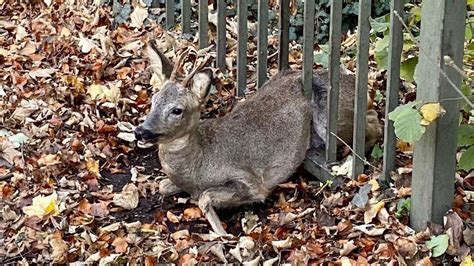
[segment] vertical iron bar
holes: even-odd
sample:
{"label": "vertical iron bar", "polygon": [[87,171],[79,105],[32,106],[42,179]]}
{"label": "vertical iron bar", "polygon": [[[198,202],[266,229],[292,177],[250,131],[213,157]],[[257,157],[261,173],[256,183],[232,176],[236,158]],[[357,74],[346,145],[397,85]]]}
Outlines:
{"label": "vertical iron bar", "polygon": [[365,154],[365,137],[366,125],[367,103],[368,70],[369,35],[370,26],[369,19],[371,8],[371,0],[362,0],[359,2],[358,29],[357,62],[355,100],[354,125],[354,138],[353,149],[355,153],[353,156],[354,161],[353,166],[352,177],[355,178],[364,171],[364,161],[359,158],[359,156],[364,158]]}
{"label": "vertical iron bar", "polygon": [[208,45],[208,0],[199,0],[199,48],[202,49],[207,47]]}
{"label": "vertical iron bar", "polygon": [[237,8],[238,22],[238,35],[237,66],[237,96],[243,96],[246,90],[247,82],[246,78],[247,72],[247,43],[248,39],[247,24],[248,13],[247,6],[247,0],[238,0]]}
{"label": "vertical iron bar", "polygon": [[217,1],[217,67],[222,71],[220,72],[225,72],[226,66],[226,61],[225,63],[226,55],[226,0],[214,0]]}
{"label": "vertical iron bar", "polygon": [[311,99],[312,92],[313,76],[313,64],[314,60],[313,56],[314,34],[314,24],[315,4],[315,0],[306,0],[304,3],[304,14],[303,53],[303,84],[305,95],[308,99]]}
{"label": "vertical iron bar", "polygon": [[289,24],[290,10],[289,6],[290,0],[279,0],[279,13],[280,17],[279,26],[279,49],[278,60],[279,70],[287,69],[289,66]]}
{"label": "vertical iron bar", "polygon": [[337,128],[339,100],[340,60],[341,36],[342,14],[342,0],[331,0],[330,21],[330,34],[329,45],[330,49],[329,58],[329,84],[327,109],[328,111],[326,144],[326,161],[329,163],[336,161],[337,147],[337,138],[333,135],[331,133],[337,134]]}
{"label": "vertical iron bar", "polygon": [[[397,12],[402,16],[404,4],[404,0],[392,0],[391,3],[390,30],[389,41],[390,39],[389,47],[386,96],[385,118],[388,118],[389,113],[393,111],[398,106],[400,79],[400,61],[403,44],[403,36],[402,25],[394,13]],[[395,170],[396,162],[395,164],[396,156],[396,139],[392,120],[385,119],[384,132],[384,143],[383,170],[381,178],[388,181],[391,181],[391,171]]]}
{"label": "vertical iron bar", "polygon": [[420,35],[420,48],[419,62],[417,66],[417,99],[425,103],[438,101],[447,112],[429,125],[419,141],[414,144],[412,190],[412,211],[410,211],[410,221],[412,228],[418,231],[425,230],[428,220],[439,224],[443,224],[443,217],[452,207],[455,188],[456,157],[459,116],[459,101],[448,100],[459,96],[439,70],[444,70],[451,82],[459,89],[461,85],[462,76],[452,67],[445,64],[444,60],[445,56],[451,57],[453,63],[459,68],[463,69],[463,53],[465,20],[466,16],[466,0],[423,0],[422,13],[422,21]]}
{"label": "vertical iron bar", "polygon": [[260,88],[265,82],[267,78],[267,60],[268,50],[267,52],[268,44],[268,0],[258,0],[258,40],[257,55],[258,53],[257,60],[257,72],[258,70],[257,79],[257,88]]}
{"label": "vertical iron bar", "polygon": [[191,0],[180,0],[182,1],[181,4],[182,10],[181,8],[182,22],[182,27],[183,33],[190,33],[191,31]]}
{"label": "vertical iron bar", "polygon": [[173,0],[166,0],[165,5],[166,23],[166,29],[170,29],[174,27],[175,25],[175,1]]}

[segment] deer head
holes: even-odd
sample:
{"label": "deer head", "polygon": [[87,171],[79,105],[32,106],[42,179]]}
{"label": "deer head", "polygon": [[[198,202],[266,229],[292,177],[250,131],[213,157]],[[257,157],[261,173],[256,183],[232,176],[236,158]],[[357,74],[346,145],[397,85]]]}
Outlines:
{"label": "deer head", "polygon": [[204,65],[199,63],[182,82],[179,82],[177,76],[179,68],[189,51],[189,49],[182,53],[174,66],[171,62],[156,46],[152,40],[146,47],[146,53],[150,61],[150,66],[163,82],[162,87],[152,96],[151,109],[144,122],[135,129],[135,135],[140,144],[164,143],[169,142],[182,137],[196,130],[200,116],[200,107],[208,94],[211,81],[211,75],[207,71],[197,72]]}

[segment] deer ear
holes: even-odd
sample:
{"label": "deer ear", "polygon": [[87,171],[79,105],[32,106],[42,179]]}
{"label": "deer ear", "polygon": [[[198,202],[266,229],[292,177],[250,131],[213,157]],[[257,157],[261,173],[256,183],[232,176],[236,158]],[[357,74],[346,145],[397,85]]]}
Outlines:
{"label": "deer ear", "polygon": [[194,94],[198,96],[201,102],[205,102],[204,101],[207,96],[208,95],[211,82],[211,75],[210,71],[202,71],[204,72],[199,72],[197,73],[193,76],[191,90]]}
{"label": "deer ear", "polygon": [[173,69],[173,64],[156,45],[154,41],[150,41],[147,45],[146,48],[146,52],[147,56],[149,59],[153,72],[157,74],[161,80],[163,82],[168,79],[169,79]]}

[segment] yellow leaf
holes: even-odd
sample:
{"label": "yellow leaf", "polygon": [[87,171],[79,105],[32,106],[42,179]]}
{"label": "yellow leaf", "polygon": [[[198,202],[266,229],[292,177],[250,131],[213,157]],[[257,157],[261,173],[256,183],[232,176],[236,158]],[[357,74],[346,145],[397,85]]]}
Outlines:
{"label": "yellow leaf", "polygon": [[471,256],[466,256],[461,263],[460,266],[473,266],[474,264]]}
{"label": "yellow leaf", "polygon": [[61,163],[59,155],[55,154],[48,154],[44,155],[44,153],[37,161],[37,163],[41,166],[52,166]]}
{"label": "yellow leaf", "polygon": [[364,223],[367,224],[371,223],[373,219],[384,206],[384,202],[383,201],[370,205],[369,209],[364,213]]}
{"label": "yellow leaf", "polygon": [[109,83],[109,85],[110,89],[104,86],[102,89],[105,97],[108,101],[113,103],[117,103],[120,97],[120,92],[121,82],[120,80],[117,84]]}
{"label": "yellow leaf", "polygon": [[91,159],[86,162],[86,167],[89,172],[93,174],[98,175],[99,173],[99,161]]}
{"label": "yellow leaf", "polygon": [[60,33],[60,37],[69,37],[71,34],[70,30],[68,28],[64,27],[63,26]]}
{"label": "yellow leaf", "polygon": [[373,179],[370,179],[368,183],[372,185],[371,187],[371,191],[373,192],[378,190],[380,187],[379,182],[378,184],[377,180]]}
{"label": "yellow leaf", "polygon": [[446,112],[440,103],[436,102],[434,103],[429,103],[425,104],[420,108],[420,112],[422,116],[422,119],[421,124],[426,126],[427,125],[434,121],[439,117],[443,115]]}
{"label": "yellow leaf", "polygon": [[56,201],[57,201],[57,196],[56,192],[54,192],[48,196],[44,196],[40,195],[33,198],[31,206],[27,206],[23,208],[23,212],[28,216],[33,217],[31,216],[36,216],[42,218],[47,215],[51,214],[55,216],[59,214],[59,212]]}
{"label": "yellow leaf", "polygon": [[89,87],[88,92],[92,99],[103,98],[104,96],[104,88],[107,89],[105,86],[98,84],[93,84]]}

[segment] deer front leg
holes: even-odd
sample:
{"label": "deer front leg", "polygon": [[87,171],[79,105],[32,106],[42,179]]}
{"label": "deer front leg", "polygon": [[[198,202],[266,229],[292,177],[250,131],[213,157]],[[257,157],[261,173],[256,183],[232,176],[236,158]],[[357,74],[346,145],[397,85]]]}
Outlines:
{"label": "deer front leg", "polygon": [[216,187],[207,189],[199,196],[198,205],[201,210],[205,216],[211,226],[213,231],[217,233],[218,235],[223,236],[227,235],[226,231],[225,231],[219,218],[216,213],[214,208],[223,208],[232,206],[236,206],[255,201],[251,195],[249,195],[249,189],[246,185],[239,182],[231,182],[223,186]]}
{"label": "deer front leg", "polygon": [[168,178],[166,178],[159,183],[159,192],[165,197],[169,196],[182,192],[183,190],[177,186]]}

